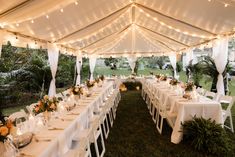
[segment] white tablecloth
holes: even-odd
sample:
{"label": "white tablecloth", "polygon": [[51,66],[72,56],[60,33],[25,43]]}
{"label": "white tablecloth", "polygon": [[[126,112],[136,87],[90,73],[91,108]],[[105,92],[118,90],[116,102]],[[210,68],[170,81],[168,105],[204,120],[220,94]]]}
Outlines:
{"label": "white tablecloth", "polygon": [[[79,131],[88,127],[89,120],[93,117],[93,111],[97,109],[107,95],[113,88],[113,82],[107,82],[101,87],[97,87],[95,88],[91,97],[81,99],[78,106],[62,117],[63,120],[59,119],[55,119],[50,122],[51,128],[60,128],[56,130],[50,130],[47,128],[41,129],[35,136],[39,139],[39,143],[34,140],[26,147],[20,149],[20,152],[29,156],[42,157],[58,157],[65,153],[71,146],[72,142],[72,138],[75,133],[79,132]],[[44,141],[49,140],[51,141]]]}
{"label": "white tablecloth", "polygon": [[151,80],[147,80],[147,81],[150,85],[149,89],[150,88],[152,92],[155,92],[155,95],[159,97],[161,101],[159,102],[165,102],[166,107],[171,115],[175,114],[176,116],[177,114],[176,119],[171,137],[171,142],[176,144],[180,142],[182,139],[183,134],[182,131],[182,125],[180,125],[186,121],[191,120],[194,116],[198,117],[202,117],[206,119],[212,118],[211,119],[216,121],[216,123],[221,124],[223,123],[222,108],[219,102],[217,102],[203,96],[199,96],[199,100],[187,100],[178,95],[176,91],[169,87],[169,85],[165,82],[157,82],[157,81],[153,79]]}

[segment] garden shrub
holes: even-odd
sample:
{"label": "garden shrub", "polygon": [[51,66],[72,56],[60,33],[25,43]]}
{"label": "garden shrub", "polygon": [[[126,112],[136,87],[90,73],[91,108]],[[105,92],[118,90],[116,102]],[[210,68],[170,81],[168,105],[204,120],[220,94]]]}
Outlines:
{"label": "garden shrub", "polygon": [[184,124],[182,124],[183,128],[183,141],[190,144],[190,145],[194,147],[195,150],[202,152],[206,154],[210,154],[216,156],[227,156],[230,150],[229,141],[228,137],[223,129],[220,124],[216,124],[216,122],[211,120],[212,119],[208,119],[193,117],[193,119],[189,121],[184,122]]}

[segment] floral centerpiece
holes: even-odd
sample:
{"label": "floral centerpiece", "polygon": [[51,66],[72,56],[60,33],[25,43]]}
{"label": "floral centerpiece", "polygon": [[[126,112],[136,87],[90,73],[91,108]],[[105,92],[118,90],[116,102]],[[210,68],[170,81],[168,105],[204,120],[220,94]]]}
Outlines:
{"label": "floral centerpiece", "polygon": [[13,125],[11,121],[11,120],[4,121],[6,120],[1,120],[2,125],[1,123],[0,126],[0,142],[4,143],[4,142],[7,138],[7,137],[10,133],[12,131]]}
{"label": "floral centerpiece", "polygon": [[189,82],[185,84],[185,88],[184,86],[186,92],[189,92],[193,91],[194,85],[194,83],[193,82]]}
{"label": "floral centerpiece", "polygon": [[104,81],[105,79],[104,75],[102,75],[99,77],[101,81]]}
{"label": "floral centerpiece", "polygon": [[169,83],[170,85],[175,86],[178,84],[178,80],[176,79],[171,79]]}
{"label": "floral centerpiece", "polygon": [[165,75],[161,75],[160,80],[162,81],[166,81],[167,80],[167,76]]}
{"label": "floral centerpiece", "polygon": [[84,93],[83,88],[83,87],[78,86],[74,86],[70,88],[70,93],[74,95],[79,95],[77,96],[83,95],[83,91]]}
{"label": "floral centerpiece", "polygon": [[100,78],[95,78],[95,83],[99,84],[101,82]]}
{"label": "floral centerpiece", "polygon": [[189,82],[185,84],[184,87],[185,94],[182,96],[187,99],[192,99],[192,92],[194,87],[194,83],[193,82]]}
{"label": "floral centerpiece", "polygon": [[57,108],[57,104],[59,103],[59,100],[55,97],[51,98],[50,99],[48,95],[46,95],[42,98],[44,99],[39,100],[37,105],[34,107],[33,111],[36,115],[43,112],[47,111],[52,112],[52,111],[56,111]]}
{"label": "floral centerpiece", "polygon": [[7,151],[7,145],[6,147],[5,142],[7,142],[8,135],[13,132],[14,128],[13,130],[13,125],[11,121],[12,120],[5,120],[5,118],[0,110],[0,153],[3,154]]}
{"label": "floral centerpiece", "polygon": [[161,76],[160,74],[156,74],[155,77],[159,80]]}
{"label": "floral centerpiece", "polygon": [[88,80],[87,79],[86,84],[87,88],[89,89],[93,87],[94,87],[94,83],[96,82]]}

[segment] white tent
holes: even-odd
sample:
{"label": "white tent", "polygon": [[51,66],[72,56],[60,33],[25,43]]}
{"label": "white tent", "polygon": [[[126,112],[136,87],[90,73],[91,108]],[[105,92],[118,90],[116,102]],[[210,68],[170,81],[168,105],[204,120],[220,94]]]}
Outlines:
{"label": "white tent", "polygon": [[[234,36],[235,32],[235,0],[42,0],[14,0],[8,1],[4,0],[0,0],[0,50],[2,45],[9,41],[15,46],[35,48],[47,48],[48,43],[56,45],[60,52],[77,56],[94,56],[98,57],[121,56],[137,56],[168,55],[172,56],[172,53],[176,53],[187,52],[193,48],[204,45],[216,45],[215,43],[226,38]],[[227,54],[227,50],[217,49],[215,50]],[[224,44],[218,47],[223,48]]]}
{"label": "white tent", "polygon": [[56,43],[61,51],[68,53],[75,53],[81,52],[89,54],[110,55],[121,55],[131,53],[136,53],[141,55],[158,54],[173,52],[180,52],[199,45],[204,44],[224,36],[230,36],[234,34],[235,20],[235,2],[231,0],[168,0],[170,1],[162,0],[91,0],[48,0],[44,1],[38,0],[12,0],[10,1],[0,0],[0,17],[1,33],[3,37],[3,43],[10,40],[13,45],[25,47],[28,46],[33,48],[40,46],[47,48],[45,42]]}

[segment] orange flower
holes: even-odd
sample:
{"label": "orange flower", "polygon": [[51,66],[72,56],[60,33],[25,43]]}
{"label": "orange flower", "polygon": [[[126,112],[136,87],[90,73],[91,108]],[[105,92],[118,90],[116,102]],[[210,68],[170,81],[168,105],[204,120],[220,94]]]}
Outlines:
{"label": "orange flower", "polygon": [[7,136],[8,132],[9,134],[9,129],[5,126],[1,126],[0,129],[0,135],[5,136]]}
{"label": "orange flower", "polygon": [[37,105],[35,108],[35,112],[38,112],[39,111],[39,107]]}
{"label": "orange flower", "polygon": [[40,101],[42,100],[38,101],[38,105],[39,107],[43,105],[42,101]]}
{"label": "orange flower", "polygon": [[10,129],[13,127],[12,121],[10,120],[8,120],[6,124],[6,127]]}

